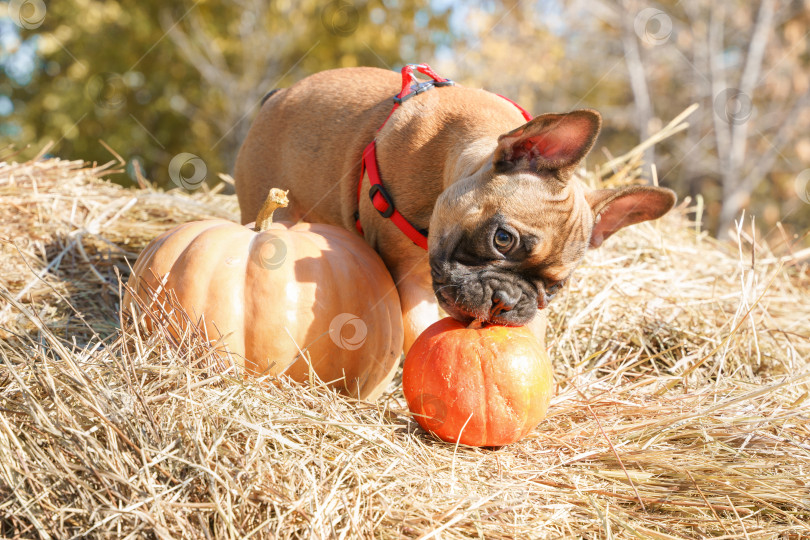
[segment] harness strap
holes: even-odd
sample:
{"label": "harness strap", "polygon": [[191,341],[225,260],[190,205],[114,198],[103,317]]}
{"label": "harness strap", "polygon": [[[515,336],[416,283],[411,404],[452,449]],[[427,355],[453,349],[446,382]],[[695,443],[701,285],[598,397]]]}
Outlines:
{"label": "harness strap", "polygon": [[[358,205],[362,195],[363,177],[367,171],[370,183],[369,196],[373,206],[383,218],[389,219],[415,244],[423,249],[428,250],[427,231],[418,229],[396,210],[393,200],[383,186],[376,157],[376,139],[374,139],[364,148],[361,163],[360,179],[358,185]],[[394,104],[391,111],[383,123],[376,131],[379,132],[403,102],[411,97],[436,87],[454,85],[453,81],[441,77],[437,74],[426,64],[408,64],[401,70],[402,78],[402,87],[400,92],[393,98]],[[513,104],[522,114],[527,121],[533,119],[529,113],[512,100],[498,94],[502,98]],[[358,210],[355,214],[356,228],[360,234],[364,235]],[[419,82],[414,75],[415,70],[431,78],[429,81]]]}
{"label": "harness strap", "polygon": [[495,94],[507,101],[516,107],[522,114],[527,121],[532,120],[532,115],[517,103],[509,98],[504,96],[500,94]]}
{"label": "harness strap", "polygon": [[[367,171],[370,183],[369,196],[374,207],[380,214],[384,218],[390,219],[410,240],[423,249],[427,250],[427,231],[416,229],[395,207],[392,199],[383,186],[379,173],[376,158],[376,146],[374,140],[364,149],[361,170],[361,183],[363,173]],[[362,228],[358,217],[356,224],[358,231],[363,234]]]}

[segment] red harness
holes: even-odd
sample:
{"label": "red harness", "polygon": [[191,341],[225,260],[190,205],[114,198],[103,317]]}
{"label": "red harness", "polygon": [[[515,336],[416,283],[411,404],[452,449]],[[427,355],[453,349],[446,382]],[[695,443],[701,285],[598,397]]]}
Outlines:
{"label": "red harness", "polygon": [[[358,205],[361,198],[363,178],[367,170],[370,183],[369,196],[374,207],[383,218],[391,219],[394,224],[412,241],[418,246],[427,250],[427,231],[417,229],[396,209],[393,200],[383,186],[376,157],[376,140],[372,140],[364,150],[361,164],[360,179],[358,187]],[[379,132],[397,109],[405,100],[436,87],[454,85],[453,81],[440,77],[426,64],[408,64],[401,70],[402,76],[402,87],[400,92],[393,98],[394,106],[386,119],[376,132]],[[515,102],[498,94],[499,96],[513,104],[523,115],[528,122],[533,117]],[[432,79],[428,81],[418,82],[414,74],[414,69]],[[360,222],[359,211],[356,215],[356,227],[359,233],[363,236],[363,230]]]}

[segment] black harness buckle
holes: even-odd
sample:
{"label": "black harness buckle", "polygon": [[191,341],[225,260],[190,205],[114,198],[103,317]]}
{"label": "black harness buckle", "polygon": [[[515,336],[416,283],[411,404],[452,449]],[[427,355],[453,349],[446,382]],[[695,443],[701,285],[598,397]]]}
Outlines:
{"label": "black harness buckle", "polygon": [[396,95],[393,99],[394,103],[401,105],[403,102],[421,93],[423,93],[435,87],[451,86],[455,84],[453,81],[448,79],[444,81],[436,81],[432,80],[416,83],[410,87],[411,92],[400,98]]}
{"label": "black harness buckle", "polygon": [[[369,192],[369,196],[373,206],[380,213],[383,218],[390,218],[393,214],[395,210],[394,203],[390,196],[381,184],[372,184]],[[378,193],[381,195],[387,204],[387,208],[383,211],[378,209],[374,204],[374,196]]]}

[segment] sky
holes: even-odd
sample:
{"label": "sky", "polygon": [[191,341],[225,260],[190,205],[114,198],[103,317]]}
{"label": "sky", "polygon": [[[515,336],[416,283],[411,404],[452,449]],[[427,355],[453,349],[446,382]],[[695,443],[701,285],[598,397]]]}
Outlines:
{"label": "sky", "polygon": [[[20,36],[19,29],[12,19],[3,15],[0,19],[0,117],[7,117],[14,111],[13,102],[8,95],[10,91],[9,82],[19,85],[24,85],[29,82],[37,64],[37,36],[35,35],[23,41]],[[12,135],[14,126],[10,126],[8,122],[4,122],[0,127],[0,135]]]}

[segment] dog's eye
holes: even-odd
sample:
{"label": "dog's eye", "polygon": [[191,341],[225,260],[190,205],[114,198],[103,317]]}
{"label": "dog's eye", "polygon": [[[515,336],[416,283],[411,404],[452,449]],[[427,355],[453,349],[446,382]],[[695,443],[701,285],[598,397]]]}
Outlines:
{"label": "dog's eye", "polygon": [[546,291],[546,296],[553,296],[559,292],[563,287],[568,278],[566,278],[559,281],[554,281],[545,287]]}
{"label": "dog's eye", "polygon": [[556,281],[545,287],[545,291],[547,296],[552,296],[556,294],[563,286],[565,283],[565,279],[560,281]]}
{"label": "dog's eye", "polygon": [[499,252],[504,253],[508,252],[514,244],[515,240],[514,236],[510,233],[502,229],[497,229],[494,234],[493,238],[493,242],[494,246]]}

